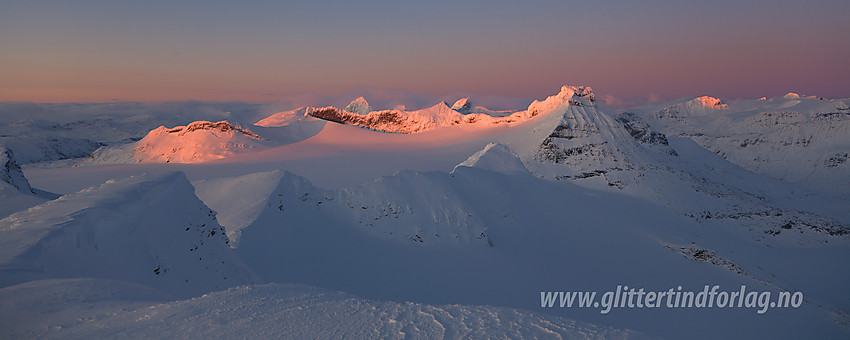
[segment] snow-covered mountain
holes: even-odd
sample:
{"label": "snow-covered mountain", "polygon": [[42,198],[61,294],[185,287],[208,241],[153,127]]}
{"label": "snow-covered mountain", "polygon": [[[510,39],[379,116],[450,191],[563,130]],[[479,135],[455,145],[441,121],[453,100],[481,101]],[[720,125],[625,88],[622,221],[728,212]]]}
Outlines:
{"label": "snow-covered mountain", "polygon": [[195,296],[214,290],[259,281],[230,249],[224,228],[217,223],[214,212],[205,206],[193,193],[193,188],[183,173],[177,172],[162,176],[143,176],[114,181],[54,200],[11,215],[0,221],[0,273],[0,285],[4,287],[38,279],[53,278],[93,277],[117,279],[156,288],[177,296]]}
{"label": "snow-covered mountain", "polygon": [[352,101],[344,110],[350,112],[362,115],[366,115],[372,111],[371,107],[364,97],[361,96]]}
{"label": "snow-covered mountain", "polygon": [[[670,138],[655,129],[640,115],[623,113],[613,117],[598,109],[591,88],[565,86],[559,94],[534,103],[528,108],[545,117],[538,127],[540,143],[519,151],[526,166],[535,175],[555,181],[568,181],[595,189],[623,192],[655,201],[695,220],[722,219],[750,230],[754,239],[781,238],[783,242],[829,242],[837,237],[845,239],[850,232],[846,213],[833,209],[818,209],[815,205],[804,203],[811,198],[801,198],[800,193],[805,191],[790,184],[754,174],[705,151],[688,138]],[[675,118],[701,116],[728,108],[715,98],[701,97],[664,111],[663,116]],[[801,234],[789,239],[779,235],[790,229]]]}
{"label": "snow-covered mountain", "polygon": [[850,145],[850,100],[806,97],[789,92],[786,96],[753,100],[737,100],[724,104],[715,98],[703,97],[678,103],[669,103],[659,107],[643,107],[636,110],[669,135],[687,137],[731,162],[751,171],[804,186],[810,189],[837,194],[846,194],[850,188],[850,165],[847,161]]}
{"label": "snow-covered mountain", "polygon": [[268,146],[268,139],[226,121],[220,121],[215,123],[207,121],[197,121],[184,126],[169,128],[162,126],[151,131],[142,139],[136,142],[116,147],[108,147],[99,149],[90,156],[88,162],[95,163],[126,163],[145,162],[168,163],[196,163],[225,158],[234,154],[248,150],[257,150]]}
{"label": "snow-covered mountain", "polygon": [[477,152],[456,166],[453,171],[458,169],[458,167],[472,167],[479,168],[510,175],[516,175],[529,174],[529,172],[515,153],[506,146],[498,143],[489,143],[485,148]]}
{"label": "snow-covered mountain", "polygon": [[150,131],[160,125],[171,126],[179,125],[198,120],[227,120],[233,122],[253,122],[257,111],[260,107],[256,104],[229,102],[210,103],[190,101],[181,102],[162,102],[146,103],[128,102],[106,103],[34,103],[0,102],[0,144],[15,152],[19,164],[26,164],[87,157],[91,153],[104,145],[115,146],[137,141]]}

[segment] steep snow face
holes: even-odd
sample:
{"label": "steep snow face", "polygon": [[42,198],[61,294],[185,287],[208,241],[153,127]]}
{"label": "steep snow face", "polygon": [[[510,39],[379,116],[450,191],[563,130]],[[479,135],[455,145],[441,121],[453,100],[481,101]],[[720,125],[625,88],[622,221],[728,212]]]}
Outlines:
{"label": "steep snow face", "polygon": [[255,277],[230,250],[224,230],[216,221],[214,212],[205,206],[193,193],[193,187],[182,173],[173,173],[163,176],[144,176],[109,182],[14,214],[0,221],[0,285],[7,286],[36,279],[78,277],[92,277],[109,278],[133,282],[162,290],[177,296],[192,296],[219,289],[255,281]]}
{"label": "steep snow face", "polygon": [[352,101],[345,109],[345,111],[355,113],[361,115],[366,115],[372,111],[371,107],[364,97],[361,96]]}
{"label": "steep snow face", "polygon": [[554,337],[562,339],[648,339],[637,332],[593,325],[564,318],[508,308],[465,305],[430,305],[369,300],[349,294],[298,284],[276,284],[241,286],[191,299],[166,302],[162,294],[128,283],[104,280],[82,279],[36,281],[0,290],[0,298],[6,308],[0,309],[0,327],[13,338],[59,338],[71,336],[85,338],[103,338],[117,335],[132,338],[330,338],[395,339],[413,335],[424,338],[539,338]]}
{"label": "steep snow face", "polygon": [[342,190],[338,196],[354,220],[367,231],[383,237],[427,244],[467,244],[483,246],[491,245],[486,226],[472,207],[453,184],[452,178],[443,173],[432,173],[409,171],[403,171],[391,176],[381,177],[374,181],[351,189]]}
{"label": "steep snow face", "polygon": [[0,145],[0,182],[6,183],[12,186],[22,193],[34,194],[33,190],[23,173],[20,167],[16,162],[11,150],[10,150]]}
{"label": "steep snow face", "polygon": [[643,115],[654,118],[653,124],[659,126],[669,135],[684,136],[690,138],[726,159],[748,170],[763,174],[815,190],[836,194],[846,194],[850,184],[850,135],[850,99],[827,99],[789,95],[762,100],[742,100],[730,103],[721,109],[710,108],[716,112],[708,116],[682,109],[681,105],[646,109]]}
{"label": "steep snow face", "polygon": [[506,146],[498,143],[489,143],[485,148],[477,152],[461,163],[456,166],[455,170],[459,167],[474,167],[510,175],[530,174],[517,155]]}
{"label": "steep snow face", "polygon": [[197,181],[193,183],[197,196],[208,206],[217,212],[218,220],[226,229],[232,247],[237,246],[242,229],[252,223],[262,212],[275,188],[284,175],[283,171],[275,170],[275,171],[255,173],[231,178],[221,178]]}
{"label": "steep snow face", "polygon": [[123,163],[144,162],[167,163],[196,163],[225,158],[240,152],[262,149],[269,146],[268,140],[246,129],[234,125],[226,121],[215,122],[197,121],[184,126],[179,126],[172,128],[160,127],[151,131],[140,141],[123,146],[111,148],[102,148],[91,155],[89,162],[96,163]]}

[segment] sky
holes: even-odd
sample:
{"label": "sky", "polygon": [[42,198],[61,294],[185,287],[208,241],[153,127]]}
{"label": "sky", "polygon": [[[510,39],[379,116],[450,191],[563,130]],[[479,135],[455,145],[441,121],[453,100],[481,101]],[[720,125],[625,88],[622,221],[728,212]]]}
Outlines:
{"label": "sky", "polygon": [[850,27],[847,23],[850,1],[760,1],[738,0],[692,1],[416,1],[84,1],[0,1],[0,101],[69,102],[148,101],[183,100],[273,102],[299,95],[331,96],[350,93],[386,91],[438,98],[460,93],[535,99],[556,93],[561,85],[589,85],[605,101],[659,100],[710,95],[726,98],[777,96],[791,91],[831,98],[850,96]]}

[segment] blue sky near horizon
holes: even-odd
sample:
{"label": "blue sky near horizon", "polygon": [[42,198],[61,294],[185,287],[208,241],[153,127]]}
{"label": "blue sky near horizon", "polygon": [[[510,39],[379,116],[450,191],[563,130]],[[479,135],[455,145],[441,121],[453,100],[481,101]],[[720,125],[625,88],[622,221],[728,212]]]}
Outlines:
{"label": "blue sky near horizon", "polygon": [[725,97],[754,97],[778,95],[791,91],[829,97],[850,97],[850,27],[845,22],[850,9],[849,1],[607,1],[566,2],[562,1],[441,1],[415,2],[392,1],[232,2],[216,1],[0,1],[0,100],[52,101],[167,100],[240,100],[262,103],[301,93],[334,95],[362,88],[395,89],[437,97],[453,93],[485,94],[537,99],[555,93],[562,84],[592,85],[598,94],[627,100],[706,95]]}

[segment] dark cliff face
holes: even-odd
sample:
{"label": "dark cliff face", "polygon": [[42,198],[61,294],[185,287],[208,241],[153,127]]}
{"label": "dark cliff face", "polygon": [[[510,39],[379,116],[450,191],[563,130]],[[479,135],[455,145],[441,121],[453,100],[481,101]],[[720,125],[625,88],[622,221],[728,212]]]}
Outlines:
{"label": "dark cliff face", "polygon": [[339,123],[359,126],[367,128],[372,128],[378,125],[401,125],[405,123],[405,118],[396,110],[388,110],[376,111],[369,115],[352,115],[333,107],[327,107],[314,110],[308,115],[321,119]]}
{"label": "dark cliff face", "polygon": [[24,193],[33,194],[33,190],[23,173],[21,168],[15,161],[12,151],[4,147],[0,146],[0,182],[4,182],[10,184],[18,190]]}
{"label": "dark cliff face", "polygon": [[[353,125],[372,130],[407,134],[421,131],[420,129],[412,126],[405,126],[409,123],[409,119],[399,110],[390,110],[372,111],[367,115],[353,114],[349,112],[332,107],[319,108],[307,113],[313,117],[337,123]],[[387,130],[387,127],[395,127],[391,131]]]}
{"label": "dark cliff face", "polygon": [[640,143],[654,145],[663,145],[667,146],[669,144],[665,134],[656,131],[651,129],[651,128],[647,123],[640,121],[638,117],[631,113],[625,112],[618,115],[616,121],[622,124],[632,137]]}

